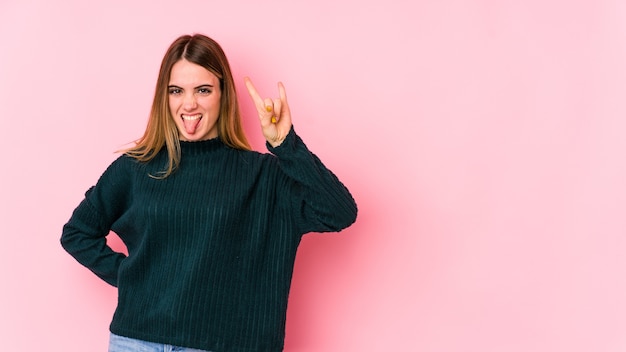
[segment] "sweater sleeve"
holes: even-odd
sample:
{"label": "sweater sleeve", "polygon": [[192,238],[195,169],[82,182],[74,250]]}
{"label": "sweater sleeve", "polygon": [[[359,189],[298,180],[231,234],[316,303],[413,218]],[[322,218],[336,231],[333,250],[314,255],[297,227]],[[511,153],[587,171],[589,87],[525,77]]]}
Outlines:
{"label": "sweater sleeve", "polygon": [[269,151],[277,157],[279,166],[283,173],[292,181],[291,204],[295,211],[300,230],[302,234],[310,232],[326,232],[339,231],[349,226],[356,221],[357,213],[357,206],[352,196],[348,190],[331,171],[324,166],[318,157],[311,153],[292,127],[285,139],[278,147],[272,147],[268,142],[266,145]]}
{"label": "sweater sleeve", "polygon": [[68,222],[64,225],[61,238],[61,246],[80,263],[90,270],[103,280],[113,286],[117,286],[117,277],[118,269],[125,255],[114,251],[107,245],[106,237],[109,233],[112,225],[121,215],[126,204],[129,191],[126,173],[122,166],[122,156],[105,171],[96,184],[85,193],[85,197],[74,211]]}

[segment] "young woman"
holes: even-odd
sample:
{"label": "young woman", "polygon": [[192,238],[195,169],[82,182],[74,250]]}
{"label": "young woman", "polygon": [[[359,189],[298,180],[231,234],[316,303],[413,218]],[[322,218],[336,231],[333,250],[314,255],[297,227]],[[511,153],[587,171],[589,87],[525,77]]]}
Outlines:
{"label": "young woman", "polygon": [[[243,131],[234,82],[226,56],[217,42],[203,35],[182,36],[173,42],[162,61],[148,125],[142,138],[109,166],[95,185],[89,189],[63,229],[62,246],[82,264],[108,283],[118,288],[118,304],[112,320],[109,351],[162,351],[174,348],[179,351],[250,352],[283,351],[287,302],[296,252],[302,235],[309,232],[340,231],[356,221],[357,207],[349,191],[307,148],[294,130],[284,85],[278,83],[279,98],[262,98],[248,78],[244,81],[256,108],[270,155],[251,151]],[[110,230],[118,234],[128,248],[128,256],[114,251],[105,243]]]}

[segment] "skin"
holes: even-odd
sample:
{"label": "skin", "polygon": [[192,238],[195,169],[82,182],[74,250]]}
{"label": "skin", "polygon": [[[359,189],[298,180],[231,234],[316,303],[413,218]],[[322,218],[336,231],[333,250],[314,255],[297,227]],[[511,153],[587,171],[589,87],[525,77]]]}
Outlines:
{"label": "skin", "polygon": [[292,126],[292,120],[284,85],[280,81],[278,84],[279,98],[262,98],[254,86],[250,78],[246,77],[245,82],[247,90],[255,105],[260,121],[263,134],[268,143],[274,147],[279,146],[284,140]]}
{"label": "skin", "polygon": [[[171,116],[174,120],[179,132],[179,139],[185,141],[200,141],[218,137],[216,121],[219,119],[221,91],[218,77],[201,66],[183,59],[173,65],[168,86],[169,104]],[[183,116],[190,117],[201,116],[199,124],[193,133],[187,132],[183,121]]]}
{"label": "skin", "polygon": [[[218,137],[217,122],[219,117],[221,92],[218,77],[201,66],[182,59],[172,66],[168,88],[170,112],[179,132],[179,138],[184,141],[200,141]],[[255,105],[260,122],[263,135],[270,145],[277,147],[283,142],[292,126],[292,121],[285,88],[281,81],[278,84],[279,98],[263,98],[257,91],[250,78],[246,77],[244,80],[249,94]],[[196,117],[201,116],[199,124],[193,133],[188,132],[183,121],[184,117]]]}

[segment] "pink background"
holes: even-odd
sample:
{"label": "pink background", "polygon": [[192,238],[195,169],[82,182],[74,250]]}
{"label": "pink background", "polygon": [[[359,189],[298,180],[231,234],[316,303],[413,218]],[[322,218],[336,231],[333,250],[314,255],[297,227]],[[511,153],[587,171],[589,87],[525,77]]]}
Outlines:
{"label": "pink background", "polygon": [[435,352],[626,351],[626,157],[626,4],[618,0],[347,1],[319,0],[304,5],[295,1],[165,1],[1,0],[0,5],[0,151],[0,219],[4,239],[0,251],[0,341],[4,351],[105,351],[117,292],[76,263],[59,245],[60,230],[83,195],[116,156],[113,152],[143,134],[159,64],[167,45],[181,33],[203,32],[217,39],[230,57],[247,121],[245,127],[256,149],[263,150],[263,141],[241,79],[249,74],[264,95],[276,95],[275,81],[285,81],[297,130],[311,148],[351,189],[360,207],[358,223],[339,235],[307,235],[300,248],[289,307],[286,352],[407,351]]}

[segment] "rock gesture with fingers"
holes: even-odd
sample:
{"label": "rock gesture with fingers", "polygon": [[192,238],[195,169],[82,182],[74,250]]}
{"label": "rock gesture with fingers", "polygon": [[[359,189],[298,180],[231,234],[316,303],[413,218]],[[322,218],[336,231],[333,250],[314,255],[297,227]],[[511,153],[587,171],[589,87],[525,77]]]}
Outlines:
{"label": "rock gesture with fingers", "polygon": [[248,92],[254,103],[259,117],[263,134],[269,144],[273,147],[277,147],[284,141],[292,126],[291,116],[287,100],[285,88],[282,82],[278,82],[279,98],[262,98],[254,86],[250,78],[246,77],[245,82]]}

